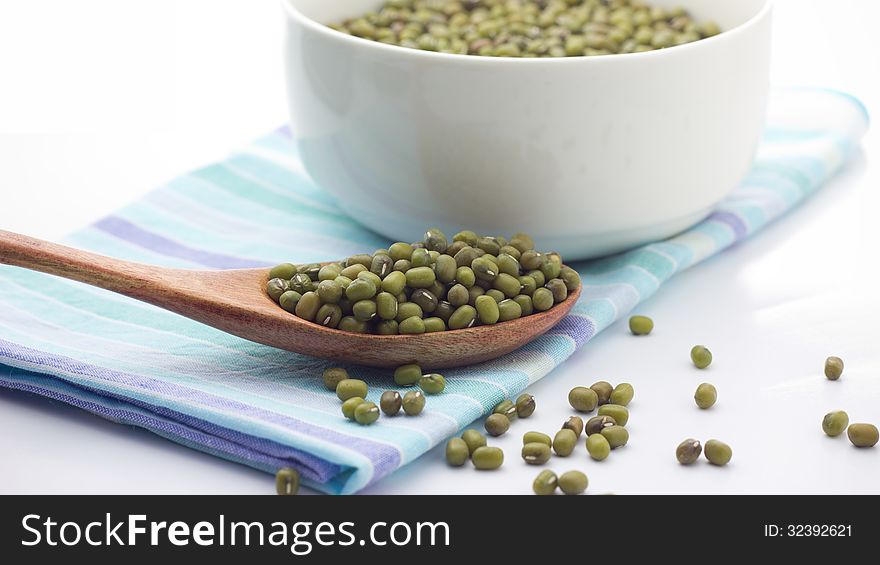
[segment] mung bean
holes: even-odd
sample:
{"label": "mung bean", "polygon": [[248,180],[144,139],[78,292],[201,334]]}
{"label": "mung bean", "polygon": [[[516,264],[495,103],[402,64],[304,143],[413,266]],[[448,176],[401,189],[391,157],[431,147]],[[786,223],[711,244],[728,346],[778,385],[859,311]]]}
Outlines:
{"label": "mung bean", "polygon": [[553,446],[551,438],[547,435],[540,432],[535,431],[531,431],[525,433],[523,437],[523,445],[530,443],[543,443],[549,447]]}
{"label": "mung bean", "polygon": [[564,473],[559,477],[557,482],[558,486],[563,493],[567,495],[579,495],[586,491],[589,483],[587,476],[583,472],[574,470]]}
{"label": "mung bean", "polygon": [[505,400],[497,404],[493,409],[493,414],[501,414],[507,417],[511,421],[517,418],[518,416],[515,403],[510,400]]}
{"label": "mung bean", "polygon": [[601,434],[593,434],[595,435],[588,436],[586,442],[586,447],[590,457],[597,461],[601,461],[605,459],[609,456],[611,448],[607,439]]}
{"label": "mung bean", "polygon": [[703,345],[695,345],[691,351],[691,358],[694,365],[699,369],[705,369],[710,365],[713,359],[711,351]]}
{"label": "mung bean", "polygon": [[632,385],[628,383],[620,383],[613,390],[610,397],[610,403],[622,406],[628,406],[632,400],[634,395],[634,389]]}
{"label": "mung bean", "polygon": [[654,327],[654,324],[652,319],[646,316],[632,316],[629,320],[629,327],[632,334],[639,336],[650,334]]}
{"label": "mung bean", "polygon": [[583,419],[577,416],[572,416],[562,424],[562,429],[569,429],[574,432],[576,437],[580,437],[580,436],[583,431],[584,427],[584,423]]}
{"label": "mung bean", "polygon": [[612,416],[606,415],[599,415],[601,416],[596,416],[589,419],[584,426],[584,431],[588,436],[601,433],[602,429],[618,424]]}
{"label": "mung bean", "polygon": [[339,381],[335,389],[338,398],[343,401],[347,400],[354,397],[359,397],[363,398],[367,397],[368,387],[367,383],[362,380],[349,378]]}
{"label": "mung bean", "polygon": [[278,495],[295,495],[298,493],[300,481],[300,475],[298,471],[292,468],[282,468],[277,471],[275,476],[276,482],[276,491]]}
{"label": "mung bean", "polygon": [[402,406],[404,411],[407,416],[415,416],[420,414],[423,410],[426,403],[425,397],[420,390],[411,390],[404,395],[402,401]]}
{"label": "mung bean", "polygon": [[609,403],[614,387],[606,381],[598,381],[589,387],[597,394],[599,406]]}
{"label": "mung bean", "polygon": [[567,428],[562,428],[555,435],[552,446],[555,453],[560,456],[565,457],[569,456],[574,451],[578,436],[571,430]]}
{"label": "mung bean", "polygon": [[857,447],[872,447],[877,444],[880,437],[878,434],[878,429],[874,424],[861,423],[849,424],[847,431],[848,438],[853,445]]}
{"label": "mung bean", "polygon": [[348,372],[344,368],[334,367],[324,369],[322,376],[324,386],[329,390],[336,391],[337,386],[340,382],[349,378]]}
{"label": "mung bean", "polygon": [[615,420],[617,425],[624,426],[627,424],[629,417],[629,412],[627,408],[623,406],[614,404],[607,404],[598,408],[598,415],[603,416],[610,416]]}
{"label": "mung bean", "polygon": [[689,465],[694,463],[697,461],[703,450],[701,443],[697,439],[689,438],[679,444],[676,449],[676,457],[679,463],[683,465]]}
{"label": "mung bean", "polygon": [[838,357],[832,356],[826,359],[824,369],[825,375],[828,380],[836,381],[841,377],[844,367],[842,359]]}
{"label": "mung bean", "polygon": [[500,448],[484,446],[478,448],[472,453],[471,458],[474,467],[479,470],[494,470],[499,468],[503,465],[504,457],[503,451]]}
{"label": "mung bean", "polygon": [[825,434],[831,437],[836,437],[842,434],[846,430],[849,423],[848,414],[844,411],[834,411],[825,415],[822,421],[822,429]]}
{"label": "mung bean", "polygon": [[712,439],[706,442],[704,450],[704,454],[710,463],[717,466],[723,466],[727,464],[732,457],[732,450],[730,446],[720,441]]}
{"label": "mung bean", "polygon": [[543,443],[538,442],[524,444],[521,450],[521,456],[525,462],[531,465],[541,465],[545,463],[550,459],[551,455],[550,447]]}
{"label": "mung bean", "polygon": [[359,404],[358,404],[354,411],[354,418],[357,423],[363,425],[370,425],[377,421],[380,415],[380,408],[374,403],[365,401]]}
{"label": "mung bean", "polygon": [[629,432],[625,427],[617,425],[613,425],[608,427],[603,428],[600,433],[606,438],[612,450],[627,444],[629,437]]}
{"label": "mung bean", "polygon": [[549,470],[542,470],[534,480],[532,486],[534,494],[542,496],[551,495],[556,491],[558,483],[558,479],[555,473]]}
{"label": "mung bean", "polygon": [[468,429],[463,432],[461,438],[467,445],[471,456],[476,449],[487,445],[487,441],[486,437],[476,430],[472,429]]}
{"label": "mung bean", "polygon": [[470,456],[469,446],[460,438],[451,438],[447,443],[445,451],[446,462],[450,465],[456,467],[460,467],[466,463]]}
{"label": "mung bean", "polygon": [[571,390],[568,395],[569,402],[572,407],[579,412],[591,412],[598,406],[598,395],[590,388],[579,386]]}
{"label": "mung bean", "polygon": [[394,380],[397,385],[402,386],[412,386],[418,383],[423,376],[421,368],[418,364],[407,364],[397,368],[394,373]]}
{"label": "mung bean", "polygon": [[433,373],[431,374],[427,374],[421,377],[418,382],[419,386],[425,394],[434,395],[442,393],[446,385],[446,380],[441,374]]}
{"label": "mung bean", "polygon": [[349,398],[342,403],[341,410],[345,418],[350,420],[354,420],[355,416],[355,410],[361,403],[365,402],[364,398],[357,396]]}
{"label": "mung bean", "polygon": [[396,391],[391,390],[383,392],[380,398],[380,410],[388,416],[393,416],[399,413],[402,405],[402,400],[401,395]]}
{"label": "mung bean", "polygon": [[706,383],[702,383],[697,388],[694,395],[695,402],[700,409],[707,409],[711,407],[716,403],[717,397],[717,390],[712,384]]}
{"label": "mung bean", "polygon": [[494,413],[487,417],[484,425],[487,432],[494,437],[500,436],[507,432],[510,426],[510,421],[506,415]]}
{"label": "mung bean", "polygon": [[523,393],[518,397],[515,404],[517,416],[520,418],[528,418],[534,413],[536,406],[535,400],[532,395]]}

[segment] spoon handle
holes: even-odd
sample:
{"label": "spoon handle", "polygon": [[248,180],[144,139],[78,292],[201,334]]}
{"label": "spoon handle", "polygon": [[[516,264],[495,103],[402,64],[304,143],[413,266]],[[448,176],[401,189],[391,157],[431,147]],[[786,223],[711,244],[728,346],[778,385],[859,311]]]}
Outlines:
{"label": "spoon handle", "polygon": [[116,259],[7,231],[0,230],[0,264],[6,264],[62,277],[138,298],[142,298],[165,282],[163,275],[167,270],[158,267]]}

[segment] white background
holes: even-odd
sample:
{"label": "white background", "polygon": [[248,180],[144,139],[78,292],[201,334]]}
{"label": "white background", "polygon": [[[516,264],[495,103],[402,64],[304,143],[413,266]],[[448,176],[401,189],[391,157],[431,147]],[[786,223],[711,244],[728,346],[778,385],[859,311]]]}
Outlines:
{"label": "white background", "polygon": [[[853,420],[880,423],[880,348],[877,245],[880,233],[877,161],[880,157],[877,131],[865,139],[863,156],[816,198],[754,239],[678,277],[640,310],[656,319],[657,329],[649,338],[630,337],[621,323],[607,331],[532,389],[540,407],[531,420],[515,423],[508,435],[492,443],[506,448],[507,465],[494,474],[445,467],[440,447],[367,491],[371,493],[528,493],[537,469],[525,465],[518,456],[521,433],[533,429],[553,433],[569,413],[565,397],[570,387],[602,379],[632,382],[636,390],[630,423],[631,443],[600,464],[587,459],[582,443],[570,458],[550,461],[556,471],[578,468],[589,473],[592,493],[879,493],[880,448],[857,451],[844,438],[826,439],[819,428],[824,412],[845,408]],[[181,172],[223,157],[228,151],[286,121],[281,68],[281,8],[275,0],[154,0],[145,3],[110,0],[0,0],[0,228],[55,239],[109,212]],[[0,493],[272,493],[270,476],[181,447],[141,430],[112,424],[78,410],[18,393],[0,390]],[[855,93],[875,112],[880,112],[880,52],[876,36],[880,4],[871,0],[777,0],[774,77],[776,84],[822,84]],[[676,443],[688,436],[723,439],[734,447],[734,459],[727,468],[679,467],[673,458]],[[705,379],[719,387],[719,403],[708,412],[693,406],[693,389]],[[714,351],[716,362],[702,374],[689,364],[688,351],[698,341]],[[846,360],[845,377],[833,384],[822,377],[823,359],[833,353]]]}

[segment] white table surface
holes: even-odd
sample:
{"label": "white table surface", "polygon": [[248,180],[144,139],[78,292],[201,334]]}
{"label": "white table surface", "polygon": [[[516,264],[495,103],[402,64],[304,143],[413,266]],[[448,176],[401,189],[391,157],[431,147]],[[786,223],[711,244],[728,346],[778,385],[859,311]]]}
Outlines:
{"label": "white table surface", "polygon": [[[630,425],[631,443],[600,464],[589,460],[581,443],[571,458],[551,460],[556,471],[578,468],[589,473],[591,493],[879,493],[880,448],[857,451],[844,438],[828,439],[820,431],[821,418],[830,409],[845,408],[854,421],[880,422],[880,303],[877,292],[880,195],[880,141],[876,130],[865,139],[863,156],[816,197],[759,236],[676,278],[639,310],[655,318],[657,330],[648,338],[632,338],[621,323],[605,332],[531,389],[539,405],[532,419],[515,423],[508,435],[492,442],[504,448],[509,462],[496,474],[446,467],[440,447],[366,491],[372,494],[437,493],[528,493],[537,470],[519,459],[520,434],[529,430],[555,431],[570,412],[565,399],[570,387],[602,379],[633,382],[636,390]],[[107,213],[179,173],[223,157],[230,149],[286,121],[280,54],[281,12],[275,0],[154,0],[148,4],[107,0],[0,2],[0,227],[54,239]],[[71,407],[0,389],[0,493],[272,493],[270,476],[177,445],[142,430],[113,424]],[[875,35],[880,5],[864,0],[777,0],[774,81],[780,84],[819,84],[851,91],[876,112],[880,107],[880,54]],[[726,468],[679,467],[673,454],[678,441],[690,436],[722,439],[734,448],[733,462]],[[711,411],[699,411],[692,402],[693,389],[703,380],[715,383],[720,401]],[[716,362],[704,373],[689,365],[688,350],[698,341],[711,347]],[[845,377],[833,384],[822,377],[823,359],[832,353],[845,358]]]}

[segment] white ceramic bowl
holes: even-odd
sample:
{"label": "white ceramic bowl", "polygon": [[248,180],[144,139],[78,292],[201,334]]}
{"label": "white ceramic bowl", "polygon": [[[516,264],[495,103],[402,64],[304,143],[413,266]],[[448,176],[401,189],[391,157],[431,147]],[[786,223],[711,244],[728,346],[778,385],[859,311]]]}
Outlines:
{"label": "white ceramic bowl", "polygon": [[391,46],[338,33],[323,25],[361,14],[382,4],[381,0],[286,0],[286,66],[290,114],[302,161],[315,182],[334,195],[346,212],[368,227],[394,240],[418,240],[427,226],[438,226],[450,233],[465,228],[491,234],[523,231],[533,234],[541,248],[557,250],[570,260],[612,253],[675,234],[700,221],[746,175],[761,132],[768,92],[771,24],[770,0],[651,0],[658,6],[684,5],[699,19],[714,19],[725,31],[718,36],[665,50],[635,54],[553,59],[495,58],[441,54]]}

